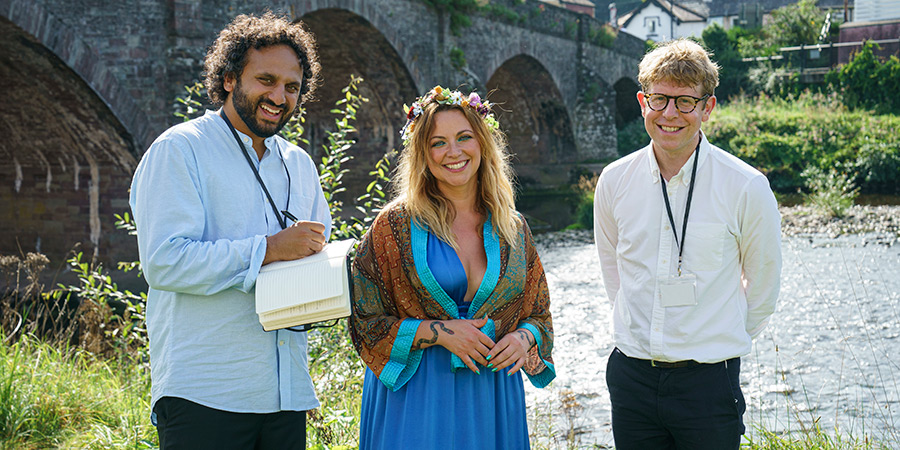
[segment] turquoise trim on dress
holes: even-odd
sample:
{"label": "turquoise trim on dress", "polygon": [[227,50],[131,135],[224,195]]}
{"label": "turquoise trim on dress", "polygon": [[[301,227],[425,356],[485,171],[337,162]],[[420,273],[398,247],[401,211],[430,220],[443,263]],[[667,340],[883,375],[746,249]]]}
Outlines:
{"label": "turquoise trim on dress", "polygon": [[420,363],[423,351],[422,349],[415,350],[411,349],[418,327],[423,320],[408,318],[401,322],[397,335],[392,347],[390,358],[381,373],[379,378],[386,387],[392,391],[397,391],[409,380],[416,371]]}
{"label": "turquoise trim on dress", "polygon": [[495,288],[499,280],[501,268],[499,237],[494,233],[491,221],[491,217],[489,213],[483,227],[483,245],[486,253],[487,265],[481,284],[473,299],[468,311],[467,318],[472,319],[476,313],[487,300]]}
{"label": "turquoise trim on dress", "polygon": [[541,334],[535,326],[527,322],[523,322],[518,325],[517,329],[525,329],[531,332],[534,337],[536,342],[536,346],[540,349],[542,344]]}
{"label": "turquoise trim on dress", "polygon": [[449,316],[455,319],[460,318],[458,307],[456,304],[443,289],[436,280],[427,263],[427,251],[428,231],[421,227],[416,220],[411,219],[411,244],[415,268],[420,280],[426,289],[440,305]]}
{"label": "turquoise trim on dress", "polygon": [[[547,368],[542,371],[538,374],[534,375],[527,374],[530,382],[537,388],[541,388],[545,387],[556,377],[555,368],[553,364],[541,358],[542,361]],[[536,344],[535,344],[538,348],[538,354],[540,357],[542,342],[541,335],[535,326],[526,322],[521,324],[516,328],[529,330],[535,338]]]}
{"label": "turquoise trim on dress", "polygon": [[534,387],[539,388],[543,388],[550,384],[550,383],[556,376],[555,369],[553,365],[544,361],[546,368],[538,374],[534,375],[526,374],[529,380]]}

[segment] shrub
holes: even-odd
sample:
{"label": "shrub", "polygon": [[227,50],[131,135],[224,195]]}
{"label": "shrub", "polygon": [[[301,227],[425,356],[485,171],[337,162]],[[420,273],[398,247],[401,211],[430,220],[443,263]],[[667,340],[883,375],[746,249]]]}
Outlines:
{"label": "shrub", "polygon": [[449,54],[451,65],[458,70],[462,70],[466,65],[465,53],[459,47],[453,46],[450,51]]}
{"label": "shrub", "polygon": [[834,168],[842,168],[849,171],[861,171],[853,179],[864,193],[892,193],[897,189],[891,182],[897,179],[897,149],[900,145],[900,117],[893,115],[876,115],[863,110],[855,111],[842,106],[840,96],[806,92],[796,96],[791,95],[784,99],[760,95],[751,99],[744,97],[717,108],[703,128],[712,143],[734,154],[765,173],[774,189],[781,192],[790,192],[806,188],[806,181],[800,174],[811,165],[826,171]]}
{"label": "shrub", "polygon": [[854,53],[849,63],[829,73],[827,77],[828,83],[841,94],[844,102],[849,108],[865,108],[874,110],[881,113],[900,113],[900,98],[897,94],[900,90],[900,60],[895,56],[885,59],[878,58],[873,52],[878,45],[868,40],[859,51]]}
{"label": "shrub", "polygon": [[616,30],[607,24],[604,24],[600,26],[591,26],[588,32],[588,41],[598,46],[606,48],[612,48],[614,44],[617,34]]}
{"label": "shrub", "polygon": [[450,29],[453,34],[457,36],[461,34],[462,29],[471,25],[471,21],[469,14],[476,11],[479,7],[477,0],[423,0],[423,2],[439,11],[448,13],[450,17]]}
{"label": "shrub", "polygon": [[857,183],[864,185],[870,190],[887,194],[900,194],[900,142],[881,142],[879,143],[871,143],[863,145],[857,155],[855,166],[857,173]]}
{"label": "shrub", "polygon": [[567,227],[567,229],[587,229],[589,230],[593,228],[593,204],[595,188],[599,177],[598,175],[584,175],[580,177],[578,183],[572,187],[577,196],[577,200],[575,216],[575,223]]}
{"label": "shrub", "polygon": [[639,118],[627,124],[617,131],[617,151],[620,156],[626,155],[638,149],[645,147],[651,141],[644,126],[643,118]]}

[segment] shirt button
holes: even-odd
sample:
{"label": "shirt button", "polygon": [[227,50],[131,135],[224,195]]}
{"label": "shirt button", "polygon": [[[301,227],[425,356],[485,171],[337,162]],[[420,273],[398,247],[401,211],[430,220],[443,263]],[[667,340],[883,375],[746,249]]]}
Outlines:
{"label": "shirt button", "polygon": [[284,345],[285,341],[284,343],[284,340],[280,340],[279,343],[279,345]]}

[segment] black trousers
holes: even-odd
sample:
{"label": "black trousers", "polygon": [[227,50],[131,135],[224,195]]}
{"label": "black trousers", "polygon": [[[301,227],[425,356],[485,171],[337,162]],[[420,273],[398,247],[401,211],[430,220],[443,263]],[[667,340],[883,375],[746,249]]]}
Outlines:
{"label": "black trousers", "polygon": [[637,449],[710,450],[739,449],[741,436],[745,431],[742,417],[746,407],[739,383],[740,357],[715,364],[700,364],[689,367],[666,369],[651,366],[650,361],[630,358],[616,348],[609,358],[606,377],[611,399],[613,433],[617,450]]}
{"label": "black trousers", "polygon": [[236,413],[214,409],[178,397],[163,397],[156,402],[153,409],[161,450],[227,449],[244,450],[293,449],[301,450],[306,448],[306,411],[282,411],[268,414]]}

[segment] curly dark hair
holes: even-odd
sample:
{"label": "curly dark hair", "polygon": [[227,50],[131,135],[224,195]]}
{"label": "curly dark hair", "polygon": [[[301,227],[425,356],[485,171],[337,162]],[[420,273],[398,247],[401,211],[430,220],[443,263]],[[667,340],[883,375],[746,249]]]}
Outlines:
{"label": "curly dark hair", "polygon": [[288,45],[296,52],[303,72],[300,93],[301,99],[294,112],[298,111],[301,104],[312,99],[314,92],[320,81],[320,66],[316,49],[315,39],[300,21],[292,23],[284,16],[279,16],[269,11],[260,16],[248,15],[239,15],[225,28],[220,32],[215,42],[209,49],[205,59],[205,84],[211,103],[217,106],[223,104],[229,93],[223,88],[226,75],[230,73],[239,78],[247,63],[246,54],[250,48],[259,49],[275,45]]}

